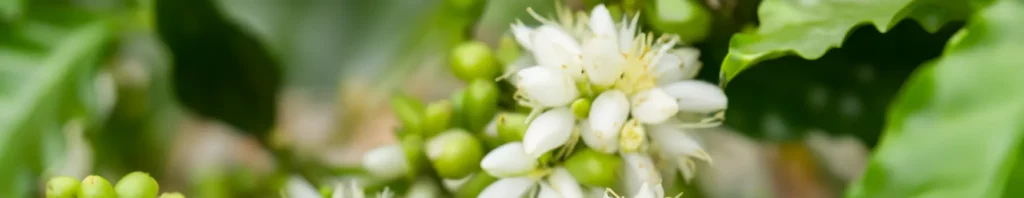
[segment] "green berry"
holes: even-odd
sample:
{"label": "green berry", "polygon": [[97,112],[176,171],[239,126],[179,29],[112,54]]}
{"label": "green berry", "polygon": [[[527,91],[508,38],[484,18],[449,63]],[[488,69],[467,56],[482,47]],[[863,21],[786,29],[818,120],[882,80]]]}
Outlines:
{"label": "green berry", "polygon": [[402,132],[399,134],[422,134],[424,129],[424,114],[425,108],[423,103],[417,99],[408,96],[403,94],[398,94],[391,99],[392,109],[402,124]]}
{"label": "green berry", "polygon": [[115,198],[117,197],[111,184],[105,179],[99,176],[92,175],[87,177],[82,181],[78,194],[78,198]]}
{"label": "green berry", "polygon": [[584,98],[580,98],[575,101],[571,104],[571,109],[574,114],[577,118],[581,118],[584,119],[588,117],[589,115],[591,105],[591,101],[588,99]]}
{"label": "green berry", "polygon": [[503,113],[498,116],[497,121],[497,125],[499,137],[503,140],[509,142],[517,141],[521,141],[525,134],[526,130],[528,126],[526,122],[526,115],[521,113]]}
{"label": "green berry", "polygon": [[465,130],[459,129],[453,129],[442,133],[428,141],[426,147],[426,153],[438,175],[444,178],[462,178],[481,169],[479,165],[484,153],[482,142]]}
{"label": "green berry", "polygon": [[148,173],[136,171],[126,175],[119,180],[115,187],[118,196],[122,197],[143,198],[156,198],[159,192],[159,187],[157,181],[148,174]]}
{"label": "green berry", "polygon": [[[497,58],[499,62],[507,67],[509,65],[515,62],[519,57],[521,52],[520,51],[519,45],[512,35],[506,34],[501,37],[496,54]],[[507,70],[506,68],[502,70]]]}
{"label": "green berry", "polygon": [[447,101],[442,100],[442,101],[433,102],[427,106],[425,110],[424,123],[425,137],[431,137],[449,128],[451,119],[453,114],[453,108],[451,103]]}
{"label": "green berry", "polygon": [[177,192],[173,192],[169,193],[165,193],[161,194],[159,198],[184,198],[186,197],[182,194]]}
{"label": "green berry", "polygon": [[679,35],[683,43],[694,43],[702,41],[708,36],[711,24],[711,16],[710,12],[695,0],[654,0],[652,4],[647,4],[645,14],[651,25],[657,30],[667,33],[675,34]]}
{"label": "green berry", "polygon": [[572,176],[577,179],[579,183],[592,186],[607,187],[612,187],[615,183],[618,176],[617,172],[622,165],[621,158],[611,155],[598,152],[588,148],[585,148],[571,155],[564,163],[564,165]]}
{"label": "green berry", "polygon": [[465,89],[459,89],[454,91],[450,97],[450,100],[453,108],[453,112],[452,117],[450,122],[451,128],[463,128],[467,127],[465,123],[465,108],[464,103]]}
{"label": "green berry", "polygon": [[424,151],[424,140],[422,136],[416,135],[411,135],[401,138],[401,145],[406,158],[409,168],[409,178],[414,178],[420,169],[421,166],[423,166],[423,162],[426,161]]}
{"label": "green berry", "polygon": [[466,82],[472,82],[473,80],[482,79],[492,81],[497,77],[499,70],[496,59],[491,49],[485,43],[477,41],[470,41],[458,45],[452,50],[450,59],[452,72],[460,79]]}
{"label": "green berry", "polygon": [[493,80],[478,79],[471,82],[467,88],[464,98],[463,104],[468,128],[471,131],[481,131],[494,117],[497,111],[499,95],[499,89]]}
{"label": "green berry", "polygon": [[480,193],[484,189],[492,183],[498,180],[496,177],[489,175],[483,172],[478,172],[468,181],[461,186],[459,188],[455,193],[455,198],[476,198]]}
{"label": "green berry", "polygon": [[56,177],[51,179],[47,182],[46,193],[46,198],[74,198],[79,190],[80,182],[76,179],[69,177]]}

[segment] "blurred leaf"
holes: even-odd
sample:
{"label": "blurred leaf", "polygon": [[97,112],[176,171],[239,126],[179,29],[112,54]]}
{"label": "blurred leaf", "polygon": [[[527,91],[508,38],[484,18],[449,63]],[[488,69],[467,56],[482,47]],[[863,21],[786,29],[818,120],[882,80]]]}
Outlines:
{"label": "blurred leaf", "polygon": [[23,0],[0,0],[0,23],[3,20],[8,20],[16,18],[21,12],[23,6]]}
{"label": "blurred leaf", "polygon": [[944,56],[920,69],[905,86],[889,112],[885,134],[864,175],[847,193],[848,197],[1020,197],[1024,196],[1019,186],[1024,185],[1024,155],[1021,151],[1024,138],[1024,91],[1024,78],[1019,77],[1024,71],[1024,59],[1020,58],[1024,41],[1024,1],[1006,0],[996,3],[974,15],[964,30],[967,35],[950,43]]}
{"label": "blurred leaf", "polygon": [[795,54],[803,58],[812,60],[820,58],[831,48],[839,47],[850,31],[860,24],[871,24],[881,32],[885,32],[907,16],[919,20],[926,29],[933,32],[949,21],[964,18],[971,10],[966,0],[870,0],[856,1],[834,0],[807,1],[795,0],[764,0],[757,11],[761,24],[755,31],[735,34],[730,41],[729,50],[721,69],[722,83],[724,85],[738,74],[761,61],[777,58],[790,54]]}
{"label": "blurred leaf", "polygon": [[211,0],[179,0],[177,1],[157,1],[156,8],[157,24],[161,38],[169,48],[173,58],[173,80],[178,99],[187,107],[202,115],[222,120],[262,140],[275,122],[278,91],[281,83],[281,67],[278,61],[254,35],[244,31],[234,24],[227,21]]}
{"label": "blurred leaf", "polygon": [[26,21],[11,29],[0,30],[0,110],[0,151],[0,197],[28,197],[43,165],[48,161],[61,158],[63,150],[63,128],[70,119],[83,118],[87,121],[92,114],[95,100],[92,91],[94,69],[110,36],[110,30],[106,22],[97,22],[85,25],[67,26],[40,21]]}

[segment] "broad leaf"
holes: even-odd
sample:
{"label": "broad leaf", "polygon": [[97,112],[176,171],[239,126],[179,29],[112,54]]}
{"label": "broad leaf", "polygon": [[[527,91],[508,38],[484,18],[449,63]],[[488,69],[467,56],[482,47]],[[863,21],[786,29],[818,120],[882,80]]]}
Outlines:
{"label": "broad leaf", "polygon": [[756,30],[737,34],[730,40],[729,53],[723,62],[721,70],[722,84],[724,85],[741,72],[762,61],[781,57],[787,55],[794,54],[806,59],[813,60],[821,57],[831,48],[839,47],[850,31],[859,25],[870,24],[884,33],[904,18],[917,19],[929,32],[934,32],[950,21],[962,19],[972,11],[970,3],[965,0],[862,0],[855,1],[845,0],[817,0],[813,1],[797,0],[764,0],[757,11],[761,23]]}
{"label": "broad leaf", "polygon": [[52,141],[62,142],[63,138],[63,128],[68,120],[90,116],[90,106],[95,106],[92,91],[92,75],[110,35],[110,30],[105,22],[71,27],[35,21],[25,21],[16,28],[0,31],[0,169],[0,197],[27,197],[43,165],[54,159],[54,152],[60,153],[63,145]]}
{"label": "broad leaf", "polygon": [[1024,2],[1007,0],[996,3],[972,16],[963,32],[964,36],[951,41],[943,57],[919,70],[905,86],[889,112],[885,133],[864,175],[846,194],[850,197],[1023,197],[1020,187],[1024,182],[1024,166],[1021,150],[1024,139],[1024,79],[1020,76],[1024,71],[1024,59],[1020,58],[1024,41]]}

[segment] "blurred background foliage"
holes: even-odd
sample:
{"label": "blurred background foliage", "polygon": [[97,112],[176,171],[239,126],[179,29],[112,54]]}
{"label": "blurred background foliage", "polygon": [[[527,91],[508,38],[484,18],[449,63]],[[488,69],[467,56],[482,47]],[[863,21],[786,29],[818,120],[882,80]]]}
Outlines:
{"label": "blurred background foliage", "polygon": [[[39,197],[41,179],[54,175],[118,175],[137,170],[149,172],[169,188],[199,197],[273,197],[295,172],[315,182],[359,174],[358,156],[372,146],[397,140],[391,136],[397,124],[387,105],[392,92],[403,91],[420,100],[442,99],[463,84],[447,72],[447,53],[457,44],[472,38],[497,49],[511,22],[537,23],[525,11],[528,6],[540,13],[552,13],[554,2],[542,0],[491,0],[479,7],[468,7],[474,0],[381,1],[333,0],[0,0],[0,197]],[[717,162],[686,189],[685,197],[841,197],[848,183],[855,183],[847,197],[935,196],[942,197],[996,197],[1014,195],[1011,187],[1018,173],[1021,126],[1009,126],[1022,116],[1020,80],[1009,74],[1021,74],[1017,45],[1024,30],[1006,25],[1020,24],[1021,2],[1015,1],[923,0],[845,2],[821,0],[810,6],[787,0],[707,0],[690,2],[707,8],[711,17],[703,40],[691,43],[701,49],[703,68],[698,78],[724,85],[730,100],[726,126],[702,136]],[[661,32],[683,31],[658,18],[659,4],[670,5],[672,0],[608,0],[628,14],[640,11],[645,28]],[[602,0],[558,1],[575,10],[586,10]],[[963,181],[1000,187],[949,187]],[[868,164],[868,152],[877,147],[882,151]],[[962,38],[963,46],[952,43],[955,34]],[[856,181],[864,167],[869,167],[864,179]],[[982,171],[953,171],[955,166]],[[914,191],[948,187],[949,191]],[[937,113],[933,115],[913,114],[920,111]]]}

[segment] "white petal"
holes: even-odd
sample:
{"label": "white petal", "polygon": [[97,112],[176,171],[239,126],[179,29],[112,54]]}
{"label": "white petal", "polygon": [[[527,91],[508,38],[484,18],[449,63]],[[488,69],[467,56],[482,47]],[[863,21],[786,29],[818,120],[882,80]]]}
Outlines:
{"label": "white petal", "polygon": [[527,174],[537,166],[537,162],[525,153],[523,144],[519,142],[511,142],[498,147],[488,153],[481,162],[482,169],[489,174],[496,177],[508,177],[521,176]]}
{"label": "white petal", "polygon": [[654,191],[655,197],[660,198],[666,197],[665,196],[665,194],[663,185],[659,183],[660,184],[655,185],[652,190]]}
{"label": "white petal", "polygon": [[569,139],[572,133],[574,126],[574,117],[571,111],[567,108],[562,107],[549,110],[541,114],[530,123],[524,136],[523,144],[526,154],[536,159],[545,153],[566,143]]}
{"label": "white petal", "polygon": [[498,138],[497,120],[498,116],[496,114],[489,122],[485,127],[484,131],[484,135],[491,138]]}
{"label": "white petal", "polygon": [[[653,188],[649,186],[649,184],[645,182],[636,193],[635,198],[656,198],[655,194]],[[657,198],[661,198],[662,197],[657,197]]]}
{"label": "white petal", "polygon": [[662,123],[664,124],[649,125],[648,130],[650,136],[654,144],[663,152],[672,157],[677,157],[690,156],[700,158],[706,158],[706,154],[699,143],[685,131],[672,123]]}
{"label": "white petal", "polygon": [[475,173],[462,178],[456,179],[442,179],[442,184],[445,188],[446,189],[452,192],[453,192],[458,189],[472,178],[475,174]]}
{"label": "white petal", "polygon": [[611,86],[618,80],[623,73],[626,66],[626,59],[618,49],[615,38],[610,36],[598,36],[585,40],[583,52],[583,67],[591,83],[601,86]]}
{"label": "white petal", "polygon": [[625,163],[623,172],[624,174],[624,187],[627,192],[639,192],[641,184],[649,183],[652,184],[661,184],[661,178],[651,158],[645,154],[641,153],[623,153],[622,156]]}
{"label": "white petal", "polygon": [[595,7],[591,12],[589,23],[588,25],[595,35],[602,36],[610,36],[614,38],[616,34],[615,25],[611,15],[609,11],[604,4],[600,4]]}
{"label": "white petal", "polygon": [[722,89],[715,85],[706,82],[694,80],[687,80],[664,85],[661,88],[665,93],[679,100],[678,106],[680,111],[699,113],[709,113],[726,109],[727,107],[727,98]]}
{"label": "white petal", "polygon": [[631,110],[633,117],[642,123],[649,124],[660,123],[675,115],[679,110],[677,101],[659,88],[654,88],[637,93],[633,98]]}
{"label": "white petal", "polygon": [[574,178],[566,169],[562,167],[557,167],[548,177],[548,182],[562,197],[569,198],[583,198],[584,196],[583,191],[578,182]]}
{"label": "white petal", "polygon": [[536,182],[526,177],[518,177],[516,178],[506,178],[496,181],[485,188],[481,192],[478,196],[480,198],[485,198],[508,197],[512,198],[515,197],[520,197],[526,193]]}
{"label": "white petal", "polygon": [[516,84],[517,88],[528,98],[532,101],[544,107],[554,107],[567,105],[578,97],[578,91],[573,80],[555,69],[544,67],[535,66],[526,69],[520,70],[517,75]]}
{"label": "white petal", "polygon": [[384,179],[392,179],[400,177],[404,175],[408,172],[408,166],[404,152],[401,146],[397,144],[393,144],[376,148],[366,153],[363,157],[363,166],[368,172],[377,177]]}
{"label": "white petal", "polygon": [[637,28],[637,24],[639,16],[639,12],[636,15],[632,17],[632,22],[627,23],[629,18],[624,15],[622,21],[622,25],[619,32],[618,36],[620,49],[622,53],[628,53],[632,51],[635,46],[634,43],[634,37],[636,36]]}
{"label": "white petal", "polygon": [[589,114],[588,123],[590,127],[588,131],[581,131],[581,135],[586,145],[598,151],[606,153],[614,153],[617,149],[619,133],[629,114],[629,102],[625,94],[617,90],[609,90],[600,94],[593,102]]}
{"label": "white petal", "polygon": [[681,60],[682,64],[682,74],[684,79],[692,79],[698,75],[700,68],[701,70],[702,64],[699,59],[700,52],[697,48],[688,47],[682,48],[674,49],[668,53],[675,55]]}
{"label": "white petal", "polygon": [[531,41],[533,55],[539,65],[546,67],[560,69],[565,73],[576,78],[582,77],[581,54],[580,44],[571,36],[559,27],[554,25],[543,25],[535,30],[532,36]]}
{"label": "white petal", "polygon": [[299,198],[315,198],[320,197],[319,191],[304,179],[299,176],[290,176],[285,187],[286,194],[290,197]]}
{"label": "white petal", "polygon": [[542,182],[540,184],[540,189],[538,193],[537,198],[562,198],[562,197],[556,190],[546,183]]}
{"label": "white petal", "polygon": [[653,68],[653,75],[656,76],[657,84],[661,85],[682,80],[684,79],[684,75],[682,69],[682,60],[677,56],[673,54],[664,54],[657,62]]}
{"label": "white petal", "polygon": [[518,43],[524,48],[528,50],[532,49],[531,45],[531,41],[533,29],[525,25],[521,21],[516,23],[512,24],[511,29],[513,35]]}

